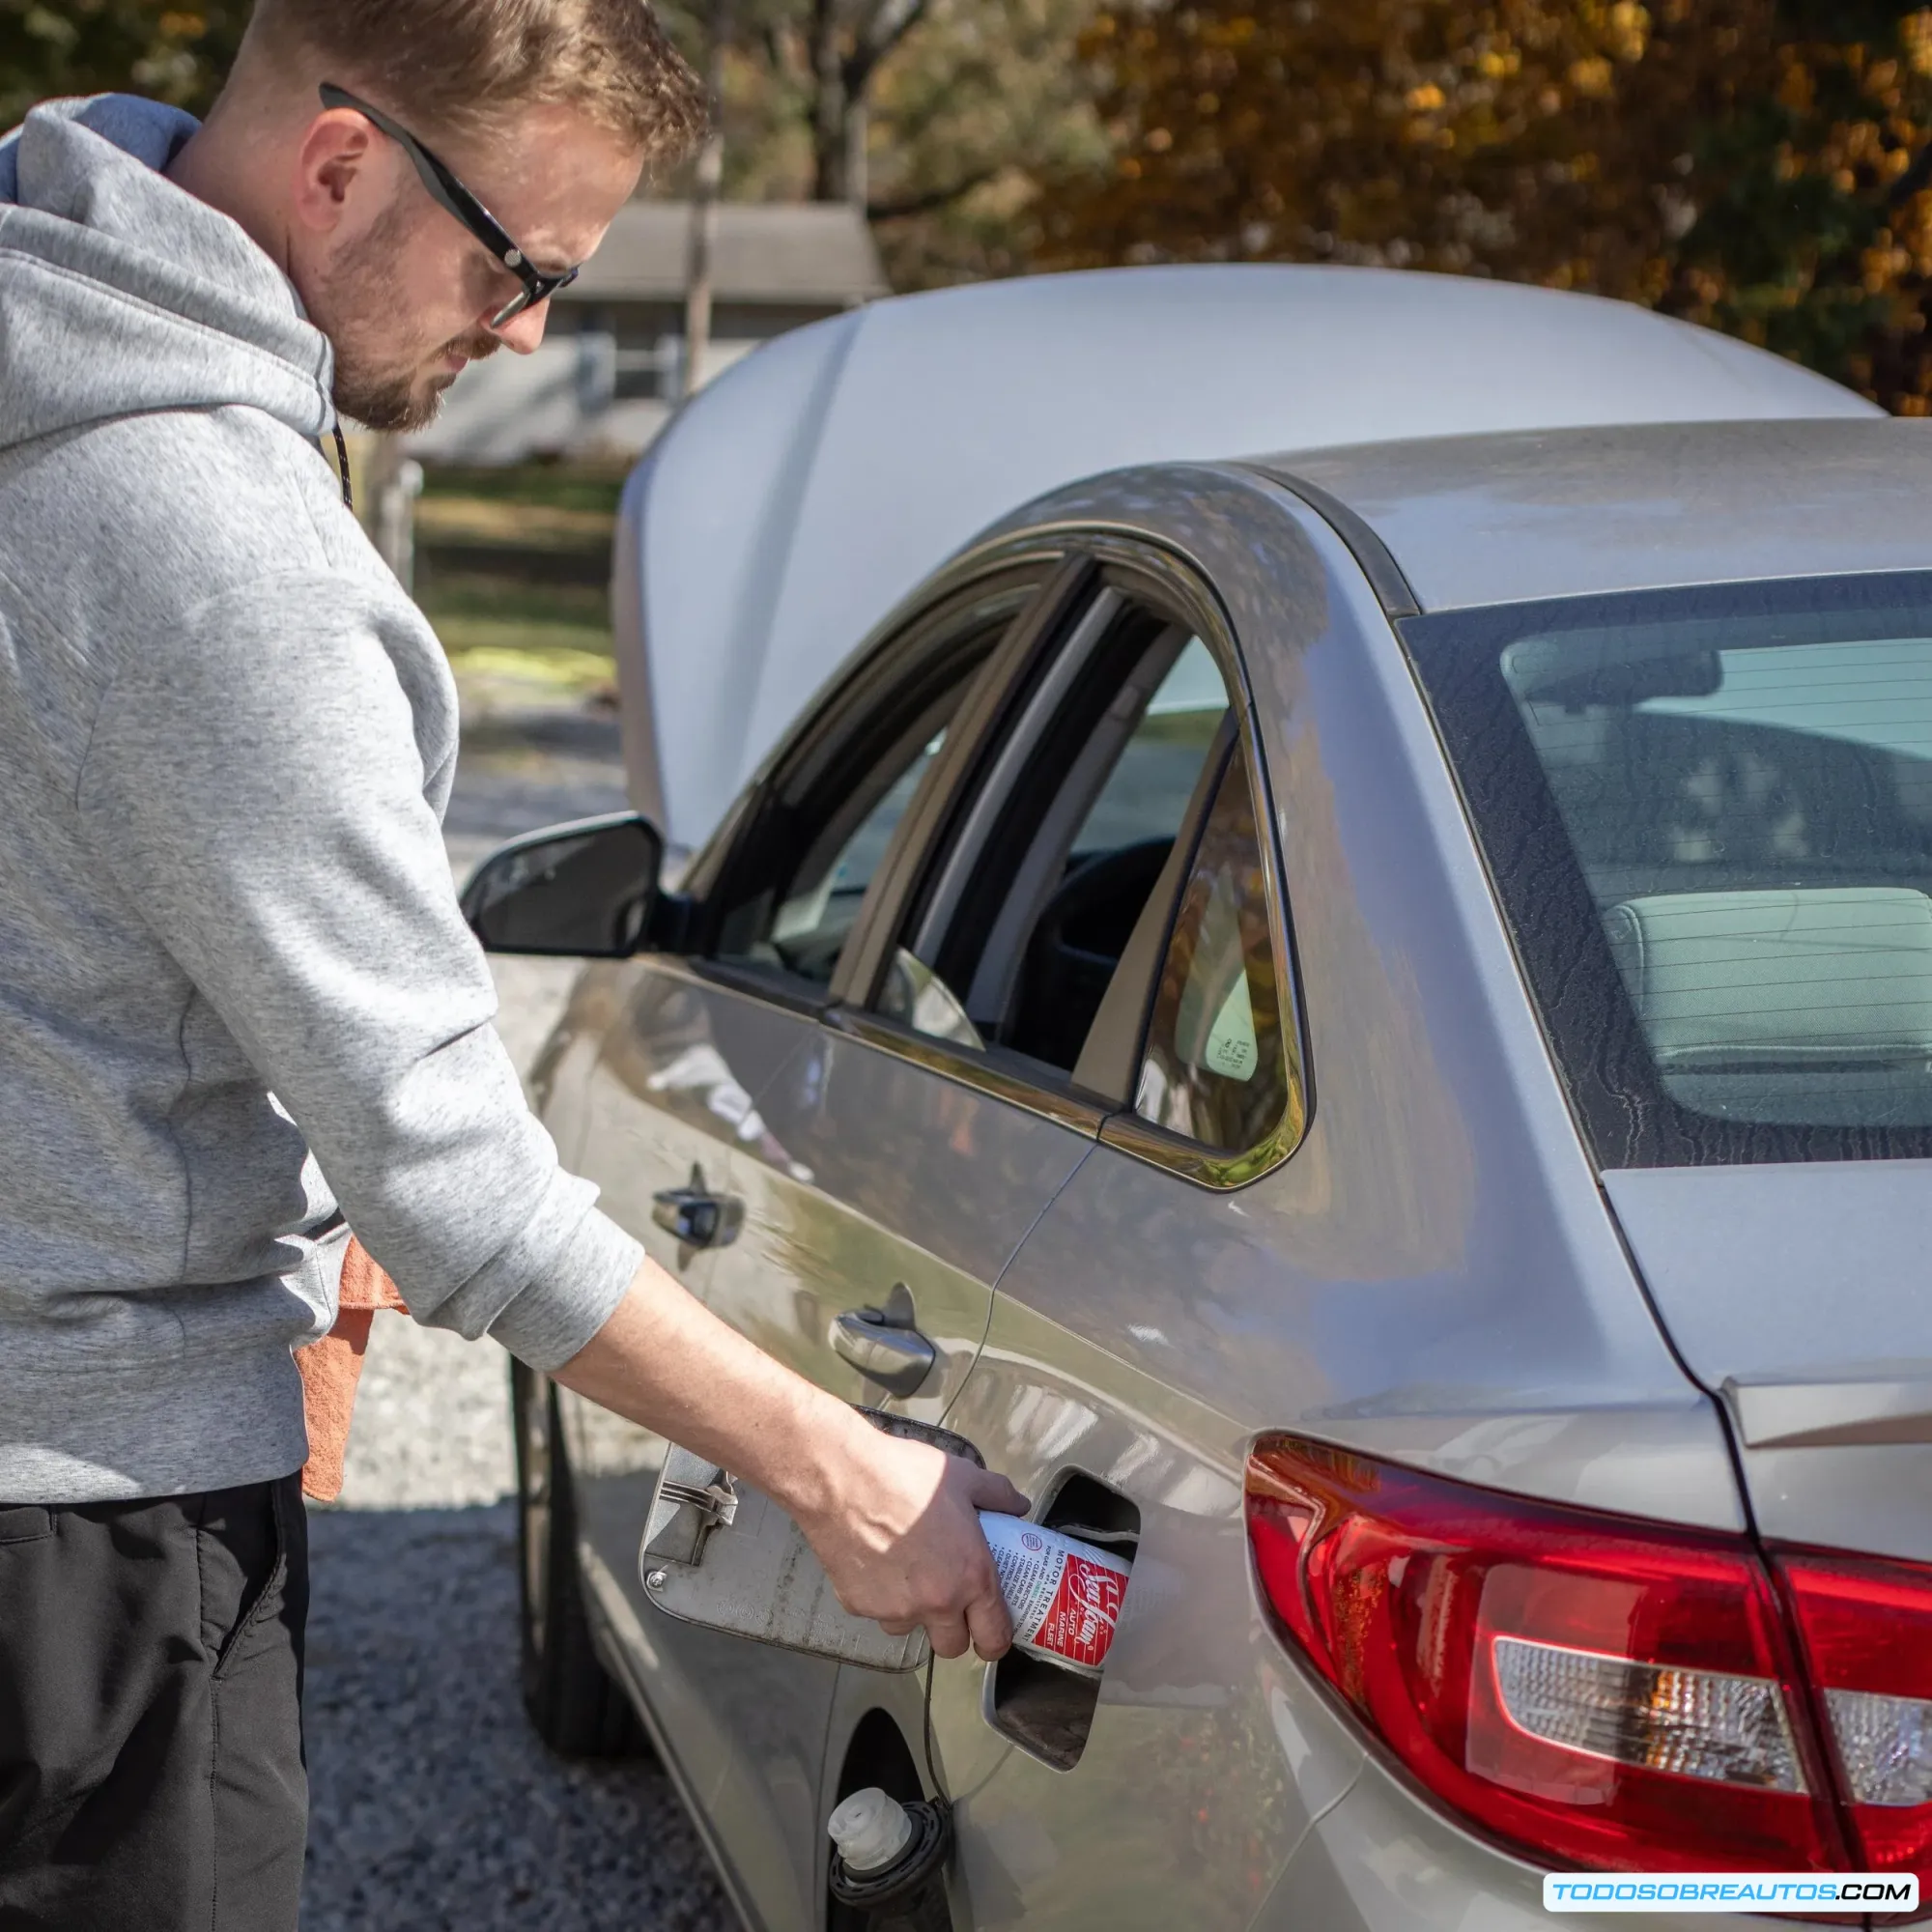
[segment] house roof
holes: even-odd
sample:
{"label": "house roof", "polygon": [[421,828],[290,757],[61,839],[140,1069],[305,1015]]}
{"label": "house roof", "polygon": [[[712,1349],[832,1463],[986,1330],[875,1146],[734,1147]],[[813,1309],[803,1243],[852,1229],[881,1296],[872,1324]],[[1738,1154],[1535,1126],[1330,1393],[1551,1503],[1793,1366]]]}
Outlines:
{"label": "house roof", "polygon": [[[868,227],[859,210],[842,203],[779,204],[725,203],[718,205],[714,266],[714,299],[720,302],[847,306],[888,292]],[[635,200],[621,208],[602,245],[575,283],[556,298],[580,303],[680,299],[685,290],[691,212],[686,202]]]}

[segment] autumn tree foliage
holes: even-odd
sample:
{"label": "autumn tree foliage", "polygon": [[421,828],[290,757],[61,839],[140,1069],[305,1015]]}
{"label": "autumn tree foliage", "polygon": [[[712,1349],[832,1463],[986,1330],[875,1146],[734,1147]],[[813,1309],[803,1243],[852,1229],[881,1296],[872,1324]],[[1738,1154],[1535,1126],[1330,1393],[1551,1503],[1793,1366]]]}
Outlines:
{"label": "autumn tree foliage", "polygon": [[1111,163],[1049,197],[1037,258],[1049,265],[1218,259],[1351,262],[1485,274],[1634,298],[1743,335],[1853,383],[1903,412],[1924,413],[1932,397],[1932,350],[1924,327],[1932,290],[1932,12],[1846,0],[1179,0],[1174,5],[1111,5],[1087,29],[1081,53],[1098,73],[1100,112],[1115,139]]}
{"label": "autumn tree foliage", "polygon": [[0,0],[0,130],[14,127],[35,101],[51,97],[119,90],[144,93],[197,112],[205,111],[228,71],[247,17],[247,0],[208,0],[208,4],[184,6],[180,0]]}
{"label": "autumn tree foliage", "polygon": [[[1022,267],[1027,215],[1043,181],[1090,171],[1108,155],[1091,105],[1091,73],[1071,56],[1094,0],[733,0],[723,87],[725,194],[733,199],[850,201],[870,216],[893,284],[903,289],[1012,272]],[[671,34],[694,59],[700,59],[712,27],[713,0],[657,0]]]}

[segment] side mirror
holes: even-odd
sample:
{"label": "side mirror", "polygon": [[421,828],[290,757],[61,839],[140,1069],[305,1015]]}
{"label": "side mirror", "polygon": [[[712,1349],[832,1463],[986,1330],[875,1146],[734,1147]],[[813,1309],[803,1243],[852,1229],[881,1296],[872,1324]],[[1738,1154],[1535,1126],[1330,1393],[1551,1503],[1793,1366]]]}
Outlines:
{"label": "side mirror", "polygon": [[506,843],[480,864],[460,895],[463,914],[486,951],[504,952],[611,958],[628,957],[647,939],[657,903],[665,841],[655,827],[637,813],[622,813],[544,829]]}

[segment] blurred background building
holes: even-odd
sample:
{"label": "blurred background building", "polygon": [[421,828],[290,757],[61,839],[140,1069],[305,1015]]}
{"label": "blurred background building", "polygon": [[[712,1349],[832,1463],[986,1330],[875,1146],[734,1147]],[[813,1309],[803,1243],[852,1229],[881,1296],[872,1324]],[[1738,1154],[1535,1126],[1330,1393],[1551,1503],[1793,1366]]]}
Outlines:
{"label": "blurred background building", "polygon": [[[545,342],[530,357],[499,354],[466,372],[433,428],[410,440],[411,452],[427,464],[517,464],[535,458],[633,459],[651,440],[686,391],[685,317],[691,209],[685,201],[638,200],[625,207],[579,280],[554,299]],[[724,203],[717,208],[712,268],[713,313],[701,380],[710,381],[770,337],[888,293],[878,254],[863,213],[848,204]]]}

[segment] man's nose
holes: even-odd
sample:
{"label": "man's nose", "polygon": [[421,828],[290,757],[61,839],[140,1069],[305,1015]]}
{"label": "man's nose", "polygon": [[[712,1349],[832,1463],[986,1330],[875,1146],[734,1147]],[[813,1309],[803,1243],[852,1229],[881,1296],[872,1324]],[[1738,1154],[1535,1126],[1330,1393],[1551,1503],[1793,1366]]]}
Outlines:
{"label": "man's nose", "polygon": [[551,304],[547,300],[526,308],[494,331],[507,348],[520,355],[531,355],[543,341]]}

